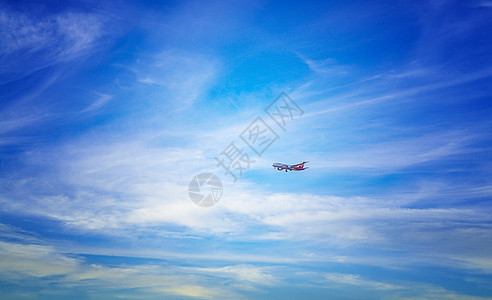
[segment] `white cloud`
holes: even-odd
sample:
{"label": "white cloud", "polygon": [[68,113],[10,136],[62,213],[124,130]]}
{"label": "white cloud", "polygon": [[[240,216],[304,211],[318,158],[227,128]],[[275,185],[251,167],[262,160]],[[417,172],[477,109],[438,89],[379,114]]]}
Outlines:
{"label": "white cloud", "polygon": [[[1,202],[6,211],[33,214],[60,220],[73,230],[87,230],[129,238],[142,232],[160,235],[154,228],[177,227],[171,234],[177,237],[223,236],[235,241],[308,241],[336,248],[377,246],[381,249],[408,252],[417,262],[421,255],[433,257],[432,263],[447,265],[458,257],[462,268],[477,268],[471,259],[488,259],[488,254],[469,250],[487,247],[490,240],[487,236],[491,229],[484,225],[490,221],[490,216],[479,208],[468,207],[456,208],[410,208],[411,203],[424,199],[439,191],[423,189],[420,197],[387,196],[381,200],[364,197],[340,197],[307,193],[274,193],[244,181],[225,186],[224,196],[215,208],[203,209],[193,204],[186,193],[191,177],[201,171],[210,171],[210,163],[204,155],[207,150],[198,150],[193,146],[178,148],[164,147],[155,142],[155,136],[161,135],[128,136],[124,139],[90,135],[55,149],[41,149],[26,156],[26,161],[30,166],[44,170],[37,177],[11,183],[12,197],[22,197],[22,201],[4,197]],[[319,252],[308,257],[297,254],[290,257],[237,257],[242,260],[323,260],[327,257]],[[357,262],[371,264],[378,258],[367,257]],[[222,259],[234,258],[234,253],[227,253]],[[436,243],[443,235],[447,238],[440,243]],[[388,261],[390,266],[401,262]],[[436,138],[427,140],[432,144]],[[477,235],[484,238],[474,240]],[[470,253],[463,257],[456,255]],[[65,187],[60,194],[60,186]]]}
{"label": "white cloud", "polygon": [[40,107],[33,104],[45,91],[57,81],[60,75],[59,73],[55,73],[44,80],[35,88],[24,95],[9,105],[0,110],[0,134],[8,134],[43,122],[47,120],[51,117],[51,114],[46,107]]}
{"label": "white cloud", "polygon": [[4,273],[13,272],[17,272],[29,276],[41,277],[45,276],[65,274],[75,270],[78,264],[77,260],[65,256],[58,253],[55,253],[53,248],[45,246],[30,244],[32,245],[27,245],[12,243],[0,242],[0,250],[3,258],[0,262],[0,272]]}
{"label": "white cloud", "polygon": [[482,138],[481,134],[465,131],[449,131],[447,132],[437,132],[424,135],[417,137],[410,137],[404,139],[373,143],[369,145],[360,147],[356,150],[348,150],[338,153],[333,153],[316,158],[317,166],[323,168],[337,169],[344,168],[395,170],[442,159],[461,154],[468,154],[478,150],[468,147],[474,142]]}
{"label": "white cloud", "polygon": [[[487,69],[451,77],[449,74],[441,75],[443,79],[437,82],[421,84],[408,88],[402,88],[395,91],[380,90],[388,85],[399,83],[393,79],[401,75],[406,76],[406,72],[387,75],[381,77],[383,81],[368,87],[363,85],[360,87],[345,93],[328,97],[319,101],[310,103],[305,109],[308,113],[305,114],[304,118],[322,115],[332,114],[341,111],[346,111],[367,109],[373,106],[388,102],[397,103],[410,103],[410,97],[441,89],[457,86],[482,79],[492,77],[492,69]],[[423,79],[433,76],[437,76],[435,72],[427,76],[422,76],[418,79]],[[446,71],[442,70],[440,74]],[[365,81],[364,79],[358,83]],[[427,72],[421,71],[425,74]]]}
{"label": "white cloud", "polygon": [[323,275],[327,280],[327,281],[339,284],[360,286],[361,287],[365,287],[370,289],[381,290],[395,290],[405,288],[398,285],[386,283],[378,281],[370,280],[361,278],[359,275],[353,274],[331,273],[327,273]]}
{"label": "white cloud", "polygon": [[131,69],[136,72],[138,82],[160,88],[164,91],[160,96],[165,101],[171,104],[170,108],[173,110],[182,110],[188,108],[204,94],[217,76],[219,69],[219,62],[214,58],[198,54],[167,50],[159,54],[138,61]]}
{"label": "white cloud", "polygon": [[2,66],[0,73],[3,83],[21,78],[41,69],[59,62],[65,62],[84,54],[95,47],[107,32],[106,17],[94,13],[72,12],[62,12],[57,14],[40,16],[36,11],[43,8],[37,7],[19,13],[3,5],[0,9],[0,37],[2,41],[0,48],[0,59]]}
{"label": "white cloud", "polygon": [[97,97],[97,100],[96,100],[89,105],[88,107],[81,111],[82,113],[94,111],[99,109],[102,107],[114,97],[111,95],[100,93],[96,93]]}
{"label": "white cloud", "polygon": [[477,6],[482,7],[488,8],[492,8],[492,1],[480,1],[477,5]]}
{"label": "white cloud", "polygon": [[[224,284],[213,282],[209,279],[189,270],[174,266],[170,268],[157,265],[109,266],[90,264],[79,258],[73,258],[58,252],[55,248],[40,245],[0,242],[0,252],[2,256],[0,263],[0,272],[3,281],[7,280],[11,284],[19,284],[24,287],[28,287],[34,279],[43,278],[43,293],[49,293],[51,284],[59,289],[81,287],[89,291],[96,291],[110,295],[119,294],[122,290],[135,289],[141,296],[150,295],[162,297],[176,295],[198,297],[209,299],[239,297],[239,295]],[[238,280],[233,275],[230,280]]]}
{"label": "white cloud", "polygon": [[380,299],[467,299],[471,300],[486,299],[490,299],[487,297],[476,297],[458,293],[444,288],[438,285],[430,284],[423,284],[418,282],[394,280],[392,284],[387,281],[367,279],[357,274],[337,273],[323,273],[322,275],[325,279],[323,283],[327,282],[329,288],[341,288],[345,286],[352,286],[356,289],[361,288],[365,294],[369,292],[371,296]]}
{"label": "white cloud", "polygon": [[277,278],[276,278],[268,272],[268,268],[251,265],[234,265],[217,268],[213,268],[209,267],[205,268],[183,268],[187,270],[188,269],[199,273],[210,274],[216,277],[224,278],[228,278],[232,277],[239,282],[246,282],[249,284],[254,284],[262,286],[265,285],[272,285],[280,283]]}

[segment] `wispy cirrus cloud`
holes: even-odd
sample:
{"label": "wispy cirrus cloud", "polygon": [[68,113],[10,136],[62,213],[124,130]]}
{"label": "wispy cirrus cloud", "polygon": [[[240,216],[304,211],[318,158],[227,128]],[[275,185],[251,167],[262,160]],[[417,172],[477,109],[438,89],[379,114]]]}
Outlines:
{"label": "wispy cirrus cloud", "polygon": [[[228,236],[237,241],[288,241],[302,239],[317,243],[326,243],[335,247],[377,246],[398,251],[408,251],[397,245],[403,245],[416,253],[424,248],[430,256],[440,252],[437,248],[427,249],[428,242],[444,232],[452,237],[449,248],[455,249],[458,244],[471,245],[465,233],[467,229],[476,230],[465,220],[474,219],[483,227],[480,234],[486,234],[489,229],[482,226],[490,220],[476,208],[440,209],[411,208],[410,204],[421,199],[407,199],[398,194],[381,199],[368,197],[341,197],[311,193],[277,193],[253,185],[247,181],[230,187],[217,207],[211,210],[202,210],[193,205],[187,196],[187,185],[194,174],[208,170],[215,165],[212,158],[222,149],[215,141],[203,142],[212,137],[232,134],[230,129],[243,129],[244,120],[237,120],[224,129],[191,131],[178,127],[144,134],[128,131],[122,136],[111,129],[105,133],[104,129],[65,143],[26,153],[24,158],[27,168],[41,168],[41,173],[10,184],[12,193],[1,201],[6,211],[25,212],[58,220],[71,229],[119,235],[125,237],[164,226],[173,226],[180,228],[171,233],[176,236]],[[370,144],[365,148],[331,157],[338,158],[331,161],[321,158],[316,159],[317,172],[337,166],[341,169],[375,168],[392,171],[428,162],[441,160],[453,155],[471,153],[470,144],[481,138],[466,131],[449,131],[405,139]],[[416,239],[415,246],[402,239],[401,230],[408,239]],[[167,145],[166,140],[182,141],[181,146]],[[429,234],[423,229],[428,225],[436,232]],[[64,193],[58,193],[54,187],[65,186]],[[307,142],[300,138],[289,142],[302,143]],[[488,257],[482,253],[474,253],[474,257]],[[23,197],[24,201],[16,203],[13,198]],[[306,118],[308,122],[316,122],[315,118]],[[442,227],[446,222],[454,226]]]}
{"label": "wispy cirrus cloud", "polygon": [[[226,298],[231,297],[240,298],[239,294],[225,284],[210,284],[210,279],[195,271],[174,266],[170,270],[169,266],[147,265],[134,265],[108,266],[86,262],[82,257],[68,255],[60,252],[53,247],[34,244],[25,244],[6,242],[0,242],[0,249],[3,258],[0,262],[0,273],[4,279],[0,280],[0,284],[11,284],[18,280],[26,280],[33,284],[42,281],[48,281],[51,288],[47,286],[41,291],[33,291],[31,296],[54,293],[58,290],[67,290],[75,287],[84,289],[93,293],[108,293],[117,294],[125,292],[126,296],[137,295],[141,298],[180,296],[195,297],[209,299]],[[227,278],[227,282],[239,280],[231,273]],[[8,295],[12,292],[8,289],[4,289],[3,294]],[[231,265],[231,270],[237,267]],[[224,272],[223,277],[229,274]]]}
{"label": "wispy cirrus cloud", "polygon": [[[124,295],[128,297],[136,296],[143,298],[183,296],[210,299],[219,299],[232,297],[236,299],[250,298],[246,295],[265,295],[265,288],[283,287],[287,280],[295,280],[298,285],[306,280],[310,282],[309,289],[317,288],[344,291],[348,285],[353,288],[353,293],[367,293],[378,298],[394,298],[411,299],[415,297],[430,299],[487,299],[457,293],[437,285],[421,283],[407,280],[382,278],[378,279],[370,279],[366,276],[355,273],[325,272],[304,271],[299,264],[278,266],[239,264],[232,264],[216,266],[206,263],[207,267],[196,267],[182,266],[166,260],[160,262],[154,260],[152,264],[143,263],[105,264],[91,262],[91,258],[60,250],[53,246],[45,246],[40,239],[36,243],[19,240],[15,242],[0,241],[0,249],[4,259],[0,261],[0,274],[4,275],[0,284],[10,286],[3,289],[4,295],[15,295],[16,291],[11,289],[18,279],[30,284],[43,284],[44,289],[25,293],[39,296],[64,291],[70,294],[70,289],[82,288],[90,294],[108,293],[113,297]],[[197,256],[188,260],[203,260],[204,256]],[[349,256],[342,261],[346,263],[351,260]],[[30,236],[25,231],[19,235]]]}
{"label": "wispy cirrus cloud", "polygon": [[[25,10],[0,6],[0,32],[0,82],[7,91],[0,115],[0,145],[5,156],[0,161],[0,181],[1,235],[0,285],[9,288],[15,287],[32,297],[66,296],[119,298],[284,298],[289,297],[402,299],[409,298],[450,299],[490,293],[489,283],[492,272],[490,210],[486,201],[491,195],[488,85],[492,72],[486,65],[486,39],[476,38],[488,23],[486,8],[473,6],[461,19],[462,6],[449,10],[456,2],[375,4],[358,6],[315,2],[292,6],[281,2],[230,4],[220,2],[121,2],[108,4],[106,13],[91,3],[76,1],[65,7],[45,8],[41,14],[26,3]],[[285,89],[305,112],[234,185],[213,160],[257,116],[261,116],[272,91]],[[199,172],[214,172],[224,180],[224,195],[216,206],[205,210],[191,203],[187,191],[190,179]],[[85,62],[111,39],[115,22],[133,28],[114,44],[110,52]],[[271,162],[292,163],[309,159],[311,168],[304,172],[279,172],[271,168]],[[467,280],[475,280],[472,293],[470,285],[454,286]],[[18,78],[32,80],[27,86]],[[483,61],[472,65],[476,56]],[[41,77],[46,80],[32,88]]]}
{"label": "wispy cirrus cloud", "polygon": [[488,297],[472,296],[458,293],[440,286],[433,284],[425,284],[404,280],[372,280],[358,274],[346,273],[329,273],[311,274],[305,274],[324,278],[318,282],[321,284],[325,284],[327,288],[338,289],[349,286],[359,292],[360,297],[367,297],[371,299],[433,299],[466,299],[471,300],[488,299]]}
{"label": "wispy cirrus cloud", "polygon": [[113,98],[113,96],[111,95],[100,93],[96,93],[96,100],[92,102],[89,106],[82,110],[81,113],[83,113],[95,111],[101,108]]}
{"label": "wispy cirrus cloud", "polygon": [[477,5],[477,6],[482,7],[488,8],[492,8],[492,1],[479,1]]}
{"label": "wispy cirrus cloud", "polygon": [[434,161],[439,161],[453,156],[462,155],[483,151],[483,149],[472,146],[486,137],[479,133],[463,130],[465,131],[456,130],[458,131],[438,132],[431,133],[416,137],[409,137],[401,140],[393,139],[389,141],[374,142],[369,145],[361,145],[358,149],[341,153],[332,152],[329,158],[323,157],[318,157],[319,167],[323,168],[338,169],[350,168],[384,170],[391,171],[405,168]]}
{"label": "wispy cirrus cloud", "polygon": [[91,12],[73,12],[69,11],[48,15],[41,15],[36,12],[41,7],[34,7],[30,10],[19,11],[11,9],[8,5],[1,5],[0,10],[0,38],[2,42],[0,46],[0,61],[3,67],[0,73],[0,83],[4,84],[10,81],[19,79],[43,68],[62,62],[67,62],[88,52],[102,42],[101,38],[107,34],[107,26],[108,21],[106,16]]}
{"label": "wispy cirrus cloud", "polygon": [[[365,86],[346,93],[342,93],[328,97],[320,101],[310,103],[309,107],[312,112],[306,115],[306,117],[338,112],[339,111],[345,111],[356,110],[361,108],[374,106],[383,104],[385,102],[394,102],[399,101],[410,102],[407,97],[415,96],[437,90],[454,87],[467,83],[488,78],[492,76],[492,70],[487,69],[467,74],[460,74],[459,78],[445,79],[430,84],[424,83],[408,88],[398,89],[394,91],[387,92],[387,89],[381,91],[381,86],[398,84],[400,80],[400,76],[409,76],[406,71],[385,75],[378,76],[378,81],[374,81],[371,85]],[[439,75],[435,73],[425,74],[424,72],[424,76],[418,76],[420,79],[431,78]],[[441,73],[445,70],[440,70],[440,76],[448,76]],[[412,70],[413,75],[416,72],[420,73],[420,71]],[[325,108],[318,107],[323,105]],[[374,79],[367,79],[372,81]]]}
{"label": "wispy cirrus cloud", "polygon": [[138,82],[160,90],[155,96],[168,103],[169,107],[174,110],[181,110],[189,108],[200,97],[204,95],[217,76],[220,68],[220,64],[216,58],[196,53],[186,53],[176,50],[169,50],[155,55],[140,59],[131,69],[136,73]]}
{"label": "wispy cirrus cloud", "polygon": [[325,273],[327,274],[323,274],[327,281],[339,284],[348,285],[352,285],[362,287],[366,287],[370,289],[379,290],[393,290],[402,289],[403,287],[398,285],[380,282],[378,281],[363,279],[359,275],[355,274],[329,273]]}
{"label": "wispy cirrus cloud", "polygon": [[0,110],[0,135],[5,135],[9,139],[9,135],[16,132],[47,120],[52,115],[47,107],[40,107],[39,105],[35,105],[37,99],[43,95],[60,77],[60,73],[56,72],[42,81],[38,85],[21,96],[14,99],[7,103],[4,108]]}

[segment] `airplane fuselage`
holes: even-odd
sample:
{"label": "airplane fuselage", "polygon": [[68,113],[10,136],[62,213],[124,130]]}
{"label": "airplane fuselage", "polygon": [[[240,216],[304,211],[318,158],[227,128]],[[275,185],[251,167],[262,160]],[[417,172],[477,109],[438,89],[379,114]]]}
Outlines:
{"label": "airplane fuselage", "polygon": [[303,162],[303,163],[292,165],[285,164],[281,163],[274,163],[273,162],[272,167],[275,168],[280,171],[285,170],[286,172],[291,171],[299,171],[307,169],[309,167],[306,167],[305,169],[304,164],[308,162]]}
{"label": "airplane fuselage", "polygon": [[288,171],[292,171],[292,167],[290,165],[279,163],[273,163],[272,166],[278,170],[280,171],[285,170],[286,172]]}

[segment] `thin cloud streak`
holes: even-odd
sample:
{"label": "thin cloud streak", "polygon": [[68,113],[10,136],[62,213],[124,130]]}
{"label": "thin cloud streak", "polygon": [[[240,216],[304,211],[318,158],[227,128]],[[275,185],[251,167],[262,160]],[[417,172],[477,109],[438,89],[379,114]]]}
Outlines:
{"label": "thin cloud streak", "polygon": [[[11,10],[6,6],[2,6],[0,13],[0,37],[4,42],[0,48],[0,57],[3,67],[0,73],[0,85],[23,78],[39,70],[62,62],[66,62],[79,57],[87,53],[97,45],[105,34],[104,30],[108,21],[104,16],[91,13],[74,13],[70,12],[47,16],[38,16],[33,13],[22,13]],[[23,69],[20,64],[29,66]]]}
{"label": "thin cloud streak", "polygon": [[[486,78],[492,77],[492,70],[484,70],[462,76],[458,79],[449,80],[411,88],[393,93],[375,97],[370,97],[367,99],[351,103],[320,110],[311,113],[307,113],[304,117],[311,117],[344,110],[353,109],[363,106],[379,104],[386,101],[399,99],[439,89],[451,87]],[[334,97],[334,99],[364,98],[362,92],[355,92],[355,94],[345,96],[343,95]],[[333,102],[330,98],[326,99],[312,104],[311,105],[315,106],[326,103]]]}

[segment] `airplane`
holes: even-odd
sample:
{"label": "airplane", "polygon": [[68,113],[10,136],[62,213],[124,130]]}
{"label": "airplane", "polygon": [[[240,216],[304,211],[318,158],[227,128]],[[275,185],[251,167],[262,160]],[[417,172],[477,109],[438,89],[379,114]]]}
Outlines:
{"label": "airplane", "polygon": [[291,165],[280,163],[273,163],[272,166],[273,167],[280,171],[285,170],[286,172],[291,171],[299,171],[308,169],[310,167],[304,167],[304,164],[308,162],[302,162],[302,163]]}

